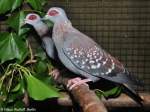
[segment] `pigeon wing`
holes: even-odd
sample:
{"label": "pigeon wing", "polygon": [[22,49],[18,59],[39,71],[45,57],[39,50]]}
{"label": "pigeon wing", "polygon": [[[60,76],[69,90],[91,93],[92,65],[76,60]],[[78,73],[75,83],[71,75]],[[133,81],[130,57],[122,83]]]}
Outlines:
{"label": "pigeon wing", "polygon": [[75,32],[69,32],[64,34],[64,38],[65,38],[64,42],[63,51],[65,55],[72,63],[76,68],[88,73],[88,74],[92,75],[96,77],[101,77],[117,82],[113,77],[117,77],[118,73],[120,75],[119,73],[123,73],[125,70],[125,69],[122,64],[108,53],[105,51],[91,39],[85,35],[78,31],[73,31]]}

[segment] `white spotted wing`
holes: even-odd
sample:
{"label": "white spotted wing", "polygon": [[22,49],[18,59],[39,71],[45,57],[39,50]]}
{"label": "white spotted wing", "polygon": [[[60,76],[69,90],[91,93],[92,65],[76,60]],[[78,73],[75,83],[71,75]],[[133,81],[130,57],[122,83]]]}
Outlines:
{"label": "white spotted wing", "polygon": [[[91,75],[100,77],[101,76],[110,76],[110,77],[114,74],[116,74],[124,71],[124,68],[122,64],[114,58],[111,56],[106,52],[98,45],[91,39],[89,38],[85,35],[77,32],[77,34],[74,32],[73,32],[70,34],[64,35],[66,40],[65,39],[63,50],[64,53],[77,68],[81,70],[85,71],[91,74]],[[67,37],[68,36],[70,37]]]}

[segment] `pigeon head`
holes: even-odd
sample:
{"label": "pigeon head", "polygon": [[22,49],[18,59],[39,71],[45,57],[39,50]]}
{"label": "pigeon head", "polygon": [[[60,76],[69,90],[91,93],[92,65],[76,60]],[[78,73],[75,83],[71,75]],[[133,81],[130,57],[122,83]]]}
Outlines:
{"label": "pigeon head", "polygon": [[66,21],[68,21],[68,19],[65,12],[62,8],[57,7],[53,7],[49,9],[45,17],[44,18],[44,19],[52,21],[54,23]]}
{"label": "pigeon head", "polygon": [[24,24],[28,24],[33,26],[36,25],[40,20],[41,22],[41,20],[40,16],[34,13],[31,13],[27,15],[24,21]]}

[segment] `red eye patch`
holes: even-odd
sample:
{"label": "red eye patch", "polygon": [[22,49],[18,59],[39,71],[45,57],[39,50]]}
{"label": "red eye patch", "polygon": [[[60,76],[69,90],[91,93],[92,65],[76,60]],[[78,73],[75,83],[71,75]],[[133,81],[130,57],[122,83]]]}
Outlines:
{"label": "red eye patch", "polygon": [[48,14],[48,15],[53,16],[57,15],[59,12],[55,10],[51,10]]}
{"label": "red eye patch", "polygon": [[28,19],[30,20],[34,20],[38,18],[37,17],[36,15],[32,15],[31,16],[30,15]]}

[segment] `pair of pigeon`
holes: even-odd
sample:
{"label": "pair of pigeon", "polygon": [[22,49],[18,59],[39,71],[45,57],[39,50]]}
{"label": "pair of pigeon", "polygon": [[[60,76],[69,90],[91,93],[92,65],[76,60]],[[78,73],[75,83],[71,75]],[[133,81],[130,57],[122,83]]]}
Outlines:
{"label": "pair of pigeon", "polygon": [[[143,100],[143,98],[138,95],[133,88],[133,85],[141,85],[141,81],[140,81],[135,77],[129,73],[123,65],[122,63],[121,63],[100,47],[97,43],[87,36],[72,26],[71,22],[70,21],[67,17],[65,11],[61,8],[55,7],[53,7],[49,9],[44,18],[41,19],[37,14],[32,13],[27,15],[25,21],[26,24],[28,24],[32,25],[37,32],[38,34],[41,38],[44,45],[44,47],[49,57],[53,58],[51,59],[57,59],[55,58],[56,52],[57,54],[59,59],[64,66],[68,69],[76,74],[83,76],[86,79],[81,80],[81,78],[77,78],[73,79],[69,82],[68,83],[68,87],[69,85],[71,89],[76,86],[80,84],[85,83],[89,81],[95,82],[100,80],[102,78],[105,80],[110,81],[114,83],[122,86],[127,92],[130,97],[136,101],[141,104]],[[45,19],[49,20],[54,23],[52,35],[52,39],[51,37],[48,31],[49,31],[47,25],[41,20]]]}

